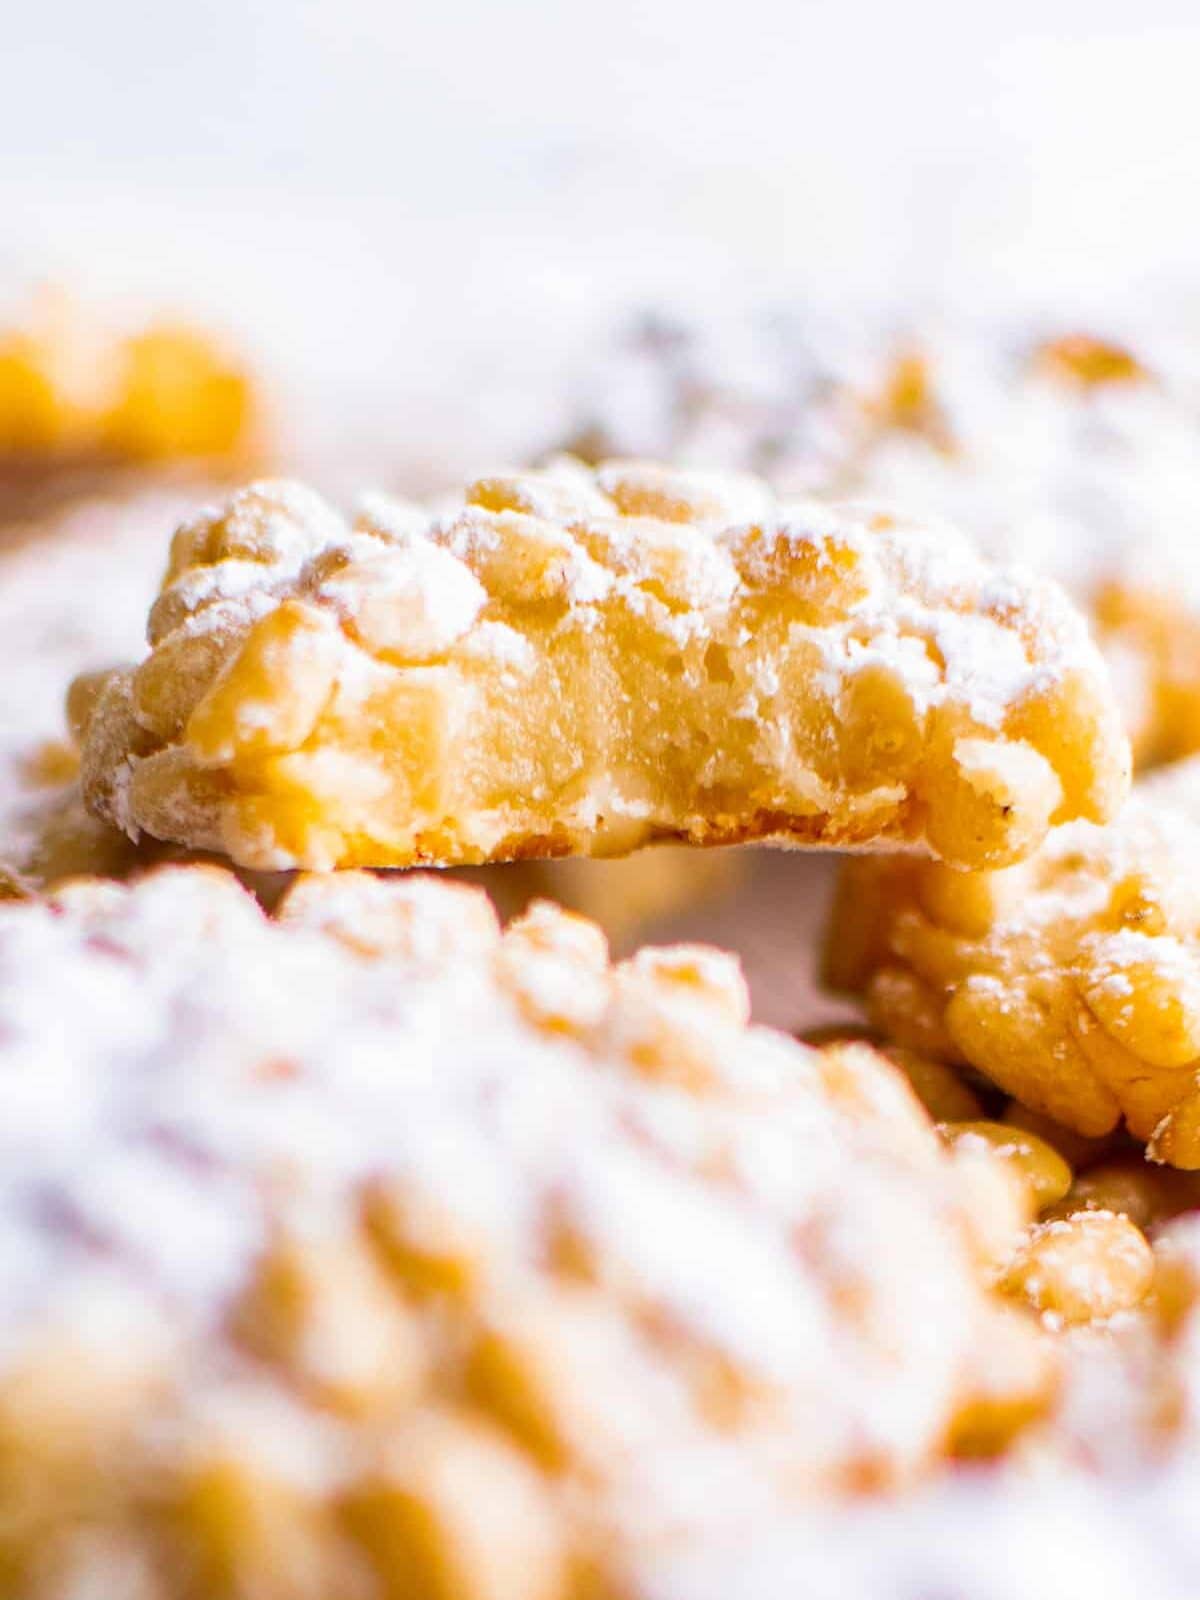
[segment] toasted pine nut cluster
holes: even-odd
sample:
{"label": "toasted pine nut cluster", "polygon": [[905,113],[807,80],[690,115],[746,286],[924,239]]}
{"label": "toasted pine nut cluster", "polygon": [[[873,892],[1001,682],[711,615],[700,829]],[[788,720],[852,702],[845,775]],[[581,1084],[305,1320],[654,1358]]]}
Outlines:
{"label": "toasted pine nut cluster", "polygon": [[1122,1120],[1155,1160],[1186,1168],[1200,1168],[1200,893],[1192,869],[1200,843],[1200,761],[1192,760],[1142,782],[1118,820],[1104,827],[1080,823],[1056,831],[1032,860],[996,873],[957,873],[933,863],[860,861],[845,868],[828,944],[828,973],[835,984],[865,993],[873,1017],[892,1037],[944,1060],[968,1063],[1022,1102],[1086,1136],[1104,1135]]}
{"label": "toasted pine nut cluster", "polygon": [[777,504],[762,482],[619,463],[590,471],[569,463],[548,472],[477,481],[459,508],[439,516],[376,501],[352,524],[294,484],[256,484],[176,534],[165,584],[149,618],[150,655],[138,666],[80,682],[72,697],[89,806],[127,831],[219,851],[255,868],[456,864],[565,853],[618,854],[658,837],[711,845],[763,838],[786,844],[921,845],[960,865],[1008,862],[1029,853],[1055,821],[1109,815],[1125,793],[1127,753],[1106,676],[1081,621],[1054,586],[988,567],[952,536],[875,513]]}
{"label": "toasted pine nut cluster", "polygon": [[[612,967],[596,926],[542,903],[502,935],[484,894],[420,877],[300,879],[272,920],[224,871],[165,867],[131,887],[83,881],[50,900],[1,905],[0,1168],[0,1439],[6,1471],[0,1569],[29,1600],[65,1593],[84,1571],[135,1572],[149,1595],[189,1592],[321,1596],[408,1592],[512,1600],[615,1591],[646,1552],[758,1505],[785,1508],[840,1490],[903,1485],[944,1457],[948,1439],[1007,1438],[1045,1407],[1052,1372],[1035,1324],[1002,1309],[983,1248],[990,1165],[945,1150],[899,1070],[865,1044],[812,1049],[746,1023],[747,995],[734,959],[702,947],[653,948]],[[52,971],[54,1007],[30,998]]]}
{"label": "toasted pine nut cluster", "polygon": [[[997,1118],[989,1118],[983,1101],[956,1067],[907,1046],[885,1045],[881,1052],[902,1072],[957,1159],[971,1171],[980,1191],[973,1213],[977,1252],[996,1290],[1035,1314],[1049,1332],[1111,1323],[1123,1313],[1145,1309],[1154,1297],[1153,1240],[1178,1217],[1200,1207],[1200,1175],[1155,1164],[1135,1142],[1116,1132],[1088,1139],[1012,1099]],[[838,1029],[831,1029],[827,1043],[838,1039]]]}

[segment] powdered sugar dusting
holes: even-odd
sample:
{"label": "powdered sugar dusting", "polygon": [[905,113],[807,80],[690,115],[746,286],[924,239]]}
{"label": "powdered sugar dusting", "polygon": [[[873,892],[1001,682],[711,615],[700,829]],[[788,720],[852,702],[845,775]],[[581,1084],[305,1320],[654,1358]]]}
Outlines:
{"label": "powdered sugar dusting", "polygon": [[[566,461],[544,472],[490,476],[469,487],[463,505],[428,518],[378,502],[353,527],[296,485],[254,484],[175,535],[170,580],[151,617],[152,655],[98,697],[84,741],[84,791],[95,810],[126,828],[230,853],[242,866],[463,864],[546,848],[601,853],[668,836],[716,842],[769,834],[786,842],[926,842],[950,859],[1004,858],[1028,849],[1053,816],[1107,813],[1124,784],[1125,755],[1097,653],[1065,598],[1045,581],[989,568],[962,540],[871,508],[776,503],[762,481],[613,461],[594,473]],[[988,771],[938,757],[961,739],[1009,740],[1016,719],[1044,776],[1028,809],[1017,792],[990,807],[992,837],[975,823],[939,829],[938,783],[985,791]],[[566,719],[562,760],[535,748],[498,755],[497,724],[518,714],[503,689]],[[686,752],[679,796],[645,772]],[[893,725],[875,733],[862,723],[873,700],[888,705]],[[620,751],[621,734],[657,705],[657,720]],[[279,758],[242,775],[238,760],[251,748]],[[298,784],[313,794],[306,827],[289,798]],[[361,734],[379,716],[397,719],[385,738]],[[432,784],[429,761],[453,767],[453,783]],[[1055,775],[1071,744],[1087,753]],[[423,747],[425,769],[404,770]]]}
{"label": "powdered sugar dusting", "polygon": [[576,438],[591,453],[613,445],[683,463],[699,460],[763,472],[781,491],[865,496],[920,517],[958,526],[992,561],[1028,567],[1063,584],[1089,613],[1116,680],[1123,714],[1144,763],[1169,760],[1200,747],[1191,640],[1200,610],[1200,561],[1190,532],[1200,507],[1200,429],[1190,343],[1157,319],[1118,317],[1116,340],[1091,331],[999,320],[859,318],[855,323],[713,309],[706,317],[647,317],[609,334],[581,387]]}
{"label": "powdered sugar dusting", "polygon": [[[279,925],[212,869],[171,869],[127,889],[101,884],[68,890],[59,902],[0,907],[0,1374],[27,1355],[31,1341],[72,1341],[74,1320],[102,1282],[133,1349],[194,1349],[189,1379],[197,1411],[221,1402],[267,1416],[274,1383],[226,1338],[232,1305],[280,1233],[301,1239],[354,1238],[364,1196],[384,1181],[472,1241],[485,1292],[478,1313],[497,1326],[519,1328],[523,1307],[561,1299],[564,1317],[583,1289],[553,1269],[554,1240],[592,1262],[578,1333],[585,1366],[593,1338],[620,1366],[594,1368],[589,1382],[616,1384],[613,1418],[628,1396],[639,1461],[608,1457],[603,1433],[580,1443],[598,1451],[622,1538],[721,1516],[708,1473],[728,1474],[735,1503],[781,1503],[864,1454],[908,1475],[936,1442],[988,1316],[967,1255],[951,1168],[914,1111],[868,1088],[890,1070],[867,1052],[853,1069],[866,1096],[840,1101],[817,1056],[730,1013],[729,975],[702,951],[611,970],[556,912],[501,940],[489,909],[471,890],[350,878],[303,885]],[[747,1392],[760,1393],[733,1450],[706,1419],[687,1379],[693,1360],[722,1362]],[[577,964],[580,982],[600,984],[601,1010],[563,1012],[535,969],[544,960]],[[40,975],[53,972],[54,1007],[33,1003]],[[316,1463],[322,1423],[300,1428]],[[617,1508],[634,1482],[642,1485],[621,1525]]]}

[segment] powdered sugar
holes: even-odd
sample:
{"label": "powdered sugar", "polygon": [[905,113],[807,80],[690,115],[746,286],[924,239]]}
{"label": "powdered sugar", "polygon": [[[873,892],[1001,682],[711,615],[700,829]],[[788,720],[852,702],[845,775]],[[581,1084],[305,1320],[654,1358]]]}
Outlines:
{"label": "powdered sugar", "polygon": [[[611,446],[687,464],[700,460],[761,471],[782,493],[859,494],[925,519],[941,519],[962,529],[991,560],[1028,567],[1061,583],[1092,615],[1140,761],[1167,761],[1200,747],[1192,633],[1200,610],[1200,560],[1190,531],[1200,505],[1200,423],[1189,343],[1158,317],[1117,320],[1133,333],[1129,343],[1109,343],[1066,325],[1055,338],[1033,323],[924,317],[897,324],[875,316],[856,323],[713,309],[703,318],[648,317],[613,332],[591,362],[596,384],[582,383],[577,439],[591,453]],[[639,408],[628,403],[631,392],[651,402]]]}
{"label": "powdered sugar", "polygon": [[[280,1232],[353,1233],[365,1185],[386,1178],[477,1241],[490,1315],[501,1323],[550,1286],[549,1239],[566,1228],[588,1255],[609,1312],[626,1317],[622,1383],[633,1383],[645,1473],[689,1471],[715,1443],[681,1387],[680,1351],[710,1352],[773,1398],[763,1439],[752,1428],[725,1464],[742,1496],[788,1497],[788,1481],[819,1479],[865,1449],[911,1471],[938,1434],[983,1312],[957,1227],[953,1179],[930,1133],[840,1102],[822,1083],[811,1051],[745,1029],[704,986],[727,978],[685,951],[662,968],[695,976],[658,979],[645,964],[627,971],[647,1007],[662,982],[664,1076],[653,1069],[643,1015],[639,1068],[604,1015],[563,1028],[532,1024],[508,975],[538,961],[536,928],[527,954],[500,939],[472,893],[417,881],[310,886],[277,927],[229,879],[199,868],[154,875],[130,891],[108,886],[69,891],[62,904],[0,906],[0,1113],[4,1158],[0,1181],[0,1374],[37,1340],[75,1338],[74,1319],[98,1280],[159,1349],[204,1341],[204,1368],[237,1362],[222,1330],[266,1243]],[[676,1028],[708,1034],[710,1085],[698,1092],[674,1082],[668,1063]],[[609,1011],[620,1007],[623,978],[587,960]],[[371,956],[338,935],[379,940],[388,921],[392,933]],[[53,973],[54,1005],[33,1003],[45,973]],[[619,1498],[624,1471],[609,1459]]]}
{"label": "powdered sugar", "polygon": [[[175,535],[170,581],[152,616],[150,657],[94,697],[84,741],[84,793],[95,810],[130,831],[227,852],[244,867],[462,864],[533,850],[617,852],[657,836],[712,841],[770,835],[788,843],[926,837],[934,849],[972,861],[1026,851],[1054,815],[1105,814],[1124,785],[1124,752],[1097,653],[1062,595],[1044,581],[988,568],[961,539],[866,508],[776,504],[761,481],[614,462],[591,474],[573,462],[546,471],[479,479],[460,506],[417,527],[411,508],[397,513],[391,536],[372,531],[369,515],[353,529],[325,507],[301,530],[313,497],[294,485],[255,484]],[[1029,807],[1016,791],[990,806],[992,838],[975,823],[940,830],[931,790],[963,780],[964,790],[993,783],[985,762],[937,771],[939,738],[1007,740],[1018,716],[1041,774]],[[548,723],[562,717],[561,750],[501,740],[525,690]],[[862,723],[872,702],[894,722],[878,736]],[[1071,745],[1087,749],[1069,777],[1057,769]],[[663,785],[666,766],[681,767],[681,785]]]}

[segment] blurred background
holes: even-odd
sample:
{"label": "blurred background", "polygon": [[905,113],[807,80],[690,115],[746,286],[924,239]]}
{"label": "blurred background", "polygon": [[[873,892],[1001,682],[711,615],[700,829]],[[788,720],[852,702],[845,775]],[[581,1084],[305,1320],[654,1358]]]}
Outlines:
{"label": "blurred background", "polygon": [[520,449],[587,320],[621,299],[674,292],[967,304],[1066,301],[1073,308],[1170,296],[1187,311],[1200,238],[1193,183],[1200,166],[1200,11],[1191,0],[1011,0],[1003,6],[871,0],[746,0],[731,9],[674,0],[612,0],[602,8],[521,0],[413,6],[369,0],[215,0],[190,10],[119,0],[92,7],[47,0],[7,27],[0,138],[4,281],[47,276],[111,298],[149,296],[231,323],[305,401],[303,425],[340,457],[342,430],[367,468],[377,449],[422,451],[474,431],[471,460]]}

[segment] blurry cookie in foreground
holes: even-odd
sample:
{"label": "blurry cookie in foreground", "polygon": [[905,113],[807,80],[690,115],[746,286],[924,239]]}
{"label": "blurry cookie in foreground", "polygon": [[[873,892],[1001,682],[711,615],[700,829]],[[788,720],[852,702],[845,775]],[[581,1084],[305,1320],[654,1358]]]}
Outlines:
{"label": "blurry cookie in foreground", "polygon": [[788,845],[917,845],[962,865],[1014,861],[1035,848],[1053,821],[1110,815],[1125,794],[1128,753],[1106,675],[1082,622],[1055,586],[986,565],[949,533],[849,509],[778,505],[761,481],[621,463],[591,471],[567,462],[550,471],[479,480],[457,508],[438,515],[376,500],[351,525],[310,491],[287,483],[257,483],[176,532],[143,663],[78,683],[71,695],[89,807],[124,830],[224,852],[252,868],[447,865],[571,854],[616,855],[660,839],[715,845],[762,839]]}
{"label": "blurry cookie in foreground", "polygon": [[24,517],[65,497],[95,491],[113,477],[193,464],[209,474],[243,472],[260,458],[265,444],[264,399],[243,355],[198,323],[167,317],[122,324],[60,294],[46,293],[0,330],[0,517]]}
{"label": "blurry cookie in foreground", "polygon": [[1037,1319],[1050,1344],[1056,1380],[1052,1402],[1015,1440],[1010,1426],[997,1440],[980,1405],[955,1441],[959,1452],[1008,1450],[1003,1464],[1018,1471],[1052,1472],[1079,1492],[1082,1474],[1120,1475],[1193,1457],[1200,1434],[1200,1174],[1157,1165],[1124,1134],[1085,1138],[1013,1101],[992,1120],[964,1072],[912,1048],[888,1046],[881,1052],[906,1075],[958,1160],[976,1163],[963,1176],[993,1183],[991,1202],[977,1205],[976,1218],[986,1224],[975,1245],[992,1264],[990,1278],[997,1293]]}
{"label": "blurry cookie in foreground", "polygon": [[87,1591],[164,1597],[246,1594],[327,1600],[380,1593],[487,1600],[638,1593],[638,1573],[683,1539],[734,1535],[749,1512],[907,1485],[944,1460],[948,1442],[983,1418],[993,1438],[1007,1439],[1045,1407],[1051,1372],[1037,1324],[992,1296],[979,1241],[996,1220],[981,1167],[943,1147],[900,1074],[866,1046],[814,1050],[749,1024],[737,962],[704,946],[649,949],[613,967],[596,926],[541,904],[502,936],[485,895],[427,877],[348,874],[300,880],[272,921],[226,872],[168,867],[132,885],[77,883],[52,901],[0,904],[0,1233],[6,1266],[0,1282],[0,1573],[27,1600]]}
{"label": "blurry cookie in foreground", "polygon": [[[1104,1474],[1110,1482],[1150,1481],[1152,1496],[1163,1493],[1170,1479],[1146,1479],[1149,1473],[1193,1468],[1200,1436],[1200,1210],[1160,1220],[1147,1242],[1119,1215],[1109,1211],[1080,1211],[1035,1229],[1029,1244],[1020,1252],[1010,1277],[1021,1277],[1034,1298],[1047,1303],[1043,1315],[1062,1323],[1054,1342],[1059,1356],[1059,1387],[1054,1411],[1021,1436],[1020,1463],[1047,1481],[1080,1484],[1079,1472]],[[1093,1321],[1088,1313],[1105,1304],[1118,1306],[1115,1314]],[[1192,1498],[1186,1491],[1180,1497],[1181,1508]],[[1190,1175],[1175,1173],[1174,1178],[1195,1181]]]}
{"label": "blurry cookie in foreground", "polygon": [[871,1016],[890,1037],[942,1059],[968,1063],[1030,1107],[1085,1135],[1102,1135],[1123,1120],[1155,1160],[1188,1169],[1200,1165],[1200,761],[1195,758],[1141,781],[1123,813],[1107,827],[1078,822],[1055,831],[1036,855],[1020,865],[996,872],[956,872],[931,862],[864,860],[845,864],[828,937],[827,974],[833,985],[865,994]]}

